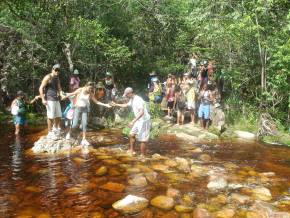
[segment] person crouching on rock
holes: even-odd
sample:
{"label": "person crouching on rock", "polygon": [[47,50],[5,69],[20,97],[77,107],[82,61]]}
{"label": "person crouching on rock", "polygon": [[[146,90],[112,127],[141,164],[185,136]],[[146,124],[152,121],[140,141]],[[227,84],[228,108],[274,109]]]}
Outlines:
{"label": "person crouching on rock", "polygon": [[102,103],[97,100],[94,95],[94,83],[90,82],[83,87],[78,89],[72,93],[68,93],[63,99],[64,99],[68,98],[72,96],[76,96],[75,108],[74,113],[72,128],[73,130],[77,128],[78,126],[79,117],[81,117],[82,131],[82,139],[81,144],[84,148],[85,147],[90,145],[88,141],[86,139],[86,135],[88,120],[88,115],[90,108],[90,100],[99,105],[105,106],[107,107],[111,107],[110,105]]}
{"label": "person crouching on rock", "polygon": [[134,150],[134,146],[136,139],[141,143],[140,148],[141,152],[141,156],[145,156],[145,146],[149,139],[151,122],[150,120],[150,116],[145,102],[142,98],[134,93],[132,88],[131,87],[127,87],[124,92],[123,98],[124,97],[125,97],[129,98],[129,102],[124,104],[118,104],[114,102],[110,102],[112,106],[127,107],[131,106],[133,110],[135,118],[129,123],[129,127],[131,128],[130,135],[130,148],[127,152],[132,155],[135,153]]}

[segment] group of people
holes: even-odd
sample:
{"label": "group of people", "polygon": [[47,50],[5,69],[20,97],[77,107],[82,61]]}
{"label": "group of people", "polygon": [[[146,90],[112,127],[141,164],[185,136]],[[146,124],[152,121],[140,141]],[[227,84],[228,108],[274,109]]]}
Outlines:
{"label": "group of people", "polygon": [[150,101],[156,104],[166,104],[167,112],[167,118],[172,119],[175,111],[177,115],[177,125],[184,125],[184,115],[186,110],[188,110],[190,114],[190,119],[193,124],[196,122],[196,114],[200,120],[200,124],[203,129],[208,129],[211,116],[212,106],[219,106],[220,96],[218,88],[214,80],[214,72],[215,68],[213,62],[202,61],[197,69],[197,62],[194,58],[197,56],[193,56],[190,60],[190,71],[185,73],[179,78],[171,74],[168,75],[166,80],[162,83],[159,80],[155,72],[150,74],[150,82],[148,86],[149,90],[149,97]]}
{"label": "group of people", "polygon": [[[15,134],[18,135],[20,130],[20,126],[26,125],[26,120],[25,116],[27,103],[32,103],[39,99],[41,99],[43,105],[45,105],[47,112],[47,121],[48,131],[47,138],[54,140],[62,138],[61,119],[63,115],[66,121],[65,139],[71,139],[71,134],[76,137],[75,130],[81,127],[82,131],[82,139],[80,143],[82,148],[87,149],[87,147],[90,143],[86,140],[86,135],[91,102],[104,107],[132,107],[135,117],[128,126],[131,127],[130,138],[130,147],[128,151],[131,155],[135,153],[134,146],[136,139],[141,143],[141,154],[145,156],[145,143],[149,140],[150,126],[150,116],[145,101],[139,96],[135,94],[132,88],[128,87],[125,89],[123,97],[127,98],[127,103],[123,104],[118,104],[114,102],[114,90],[115,86],[111,74],[106,74],[105,83],[105,87],[100,81],[95,87],[95,83],[91,82],[87,82],[83,87],[80,87],[80,80],[78,77],[78,71],[75,70],[70,82],[70,93],[64,93],[62,89],[59,77],[61,69],[59,64],[55,64],[52,68],[51,72],[44,77],[39,88],[40,95],[36,97],[30,102],[25,101],[24,92],[18,91],[16,99],[12,102],[11,111],[13,115],[15,127]],[[107,85],[109,90],[111,90],[108,95],[109,103],[103,103],[98,100],[98,89],[106,88]],[[69,99],[70,103],[64,111],[64,113],[62,113],[60,101]],[[79,121],[81,121],[81,125],[79,127]]]}

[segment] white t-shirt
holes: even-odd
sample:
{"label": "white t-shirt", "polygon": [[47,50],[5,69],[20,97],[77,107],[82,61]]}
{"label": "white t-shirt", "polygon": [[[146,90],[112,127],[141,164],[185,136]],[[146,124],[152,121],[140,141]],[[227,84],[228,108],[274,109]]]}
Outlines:
{"label": "white t-shirt", "polygon": [[195,58],[191,58],[190,61],[189,61],[193,69],[194,66],[195,68],[197,63],[197,62]]}
{"label": "white t-shirt", "polygon": [[143,116],[138,119],[138,121],[146,121],[150,119],[150,114],[149,116],[147,105],[146,103],[140,96],[134,95],[133,99],[130,99],[129,103],[128,101],[128,105],[132,107],[134,115],[136,116],[134,117],[137,117],[139,113],[139,110],[142,109],[144,110],[144,112]]}

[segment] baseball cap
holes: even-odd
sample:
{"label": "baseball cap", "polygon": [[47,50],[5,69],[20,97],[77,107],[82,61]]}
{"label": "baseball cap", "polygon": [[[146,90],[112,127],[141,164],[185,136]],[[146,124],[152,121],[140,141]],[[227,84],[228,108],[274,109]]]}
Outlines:
{"label": "baseball cap", "polygon": [[106,72],[106,76],[112,76],[112,73],[110,72]]}
{"label": "baseball cap", "polygon": [[133,92],[133,89],[131,87],[127,87],[124,91],[123,97],[126,97],[128,94]]}
{"label": "baseball cap", "polygon": [[56,64],[54,65],[53,65],[52,69],[55,70],[56,69],[60,69],[60,64]]}
{"label": "baseball cap", "polygon": [[79,75],[79,72],[76,68],[73,73],[75,75]]}
{"label": "baseball cap", "polygon": [[24,96],[24,92],[20,90],[21,91],[17,91],[17,96]]}

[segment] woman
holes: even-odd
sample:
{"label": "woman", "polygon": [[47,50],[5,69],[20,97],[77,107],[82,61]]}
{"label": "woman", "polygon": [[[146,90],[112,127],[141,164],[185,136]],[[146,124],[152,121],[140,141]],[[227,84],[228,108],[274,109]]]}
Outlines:
{"label": "woman", "polygon": [[72,93],[68,93],[64,99],[72,96],[76,96],[76,98],[74,114],[73,120],[72,129],[76,129],[78,127],[78,123],[79,117],[81,117],[82,129],[82,138],[81,145],[84,146],[89,146],[89,142],[86,139],[86,135],[88,120],[88,115],[90,107],[90,100],[91,100],[97,104],[102,106],[111,107],[110,105],[102,103],[97,100],[94,95],[94,88],[93,83],[89,82],[83,87],[78,89],[74,92]]}
{"label": "woman", "polygon": [[168,83],[167,84],[166,94],[167,102],[167,109],[168,113],[167,116],[170,120],[172,117],[172,112],[174,104],[175,96],[175,87],[174,83],[170,82]]}
{"label": "woman", "polygon": [[195,117],[196,101],[196,82],[194,78],[189,84],[190,84],[190,88],[186,95],[187,101],[187,107],[190,113],[191,119],[191,123],[194,124],[195,122]]}
{"label": "woman", "polygon": [[186,107],[186,99],[184,94],[182,90],[178,85],[175,90],[175,95],[174,106],[177,110],[177,125],[183,125],[184,123],[184,115]]}

